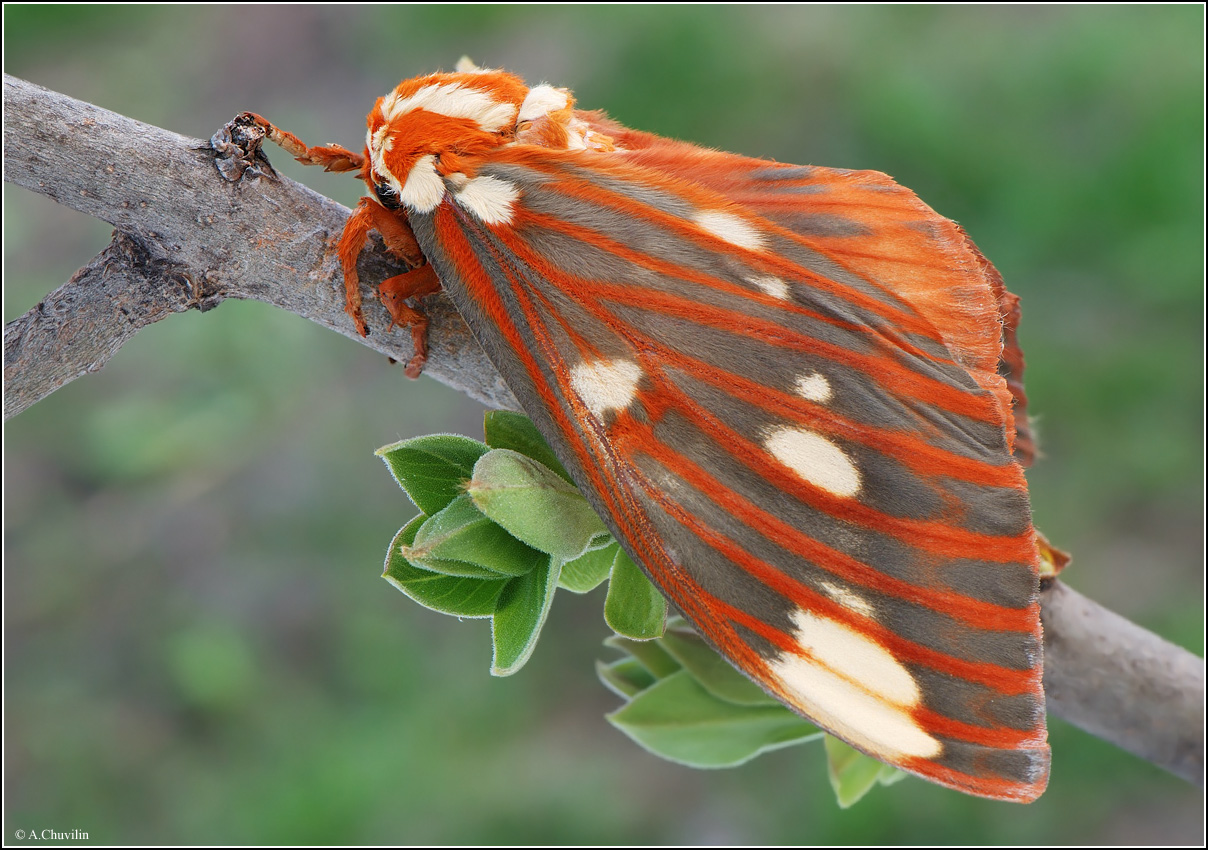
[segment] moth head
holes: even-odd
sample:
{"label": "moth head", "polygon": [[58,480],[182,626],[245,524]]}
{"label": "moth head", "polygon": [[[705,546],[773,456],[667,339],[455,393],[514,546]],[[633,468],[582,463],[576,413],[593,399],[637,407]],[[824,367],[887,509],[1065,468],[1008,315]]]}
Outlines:
{"label": "moth head", "polygon": [[445,193],[444,178],[460,173],[471,178],[481,155],[514,139],[518,113],[529,91],[521,79],[505,72],[480,70],[462,73],[439,73],[405,81],[377,102],[368,116],[366,169],[363,176],[383,207],[428,213],[439,204]]}

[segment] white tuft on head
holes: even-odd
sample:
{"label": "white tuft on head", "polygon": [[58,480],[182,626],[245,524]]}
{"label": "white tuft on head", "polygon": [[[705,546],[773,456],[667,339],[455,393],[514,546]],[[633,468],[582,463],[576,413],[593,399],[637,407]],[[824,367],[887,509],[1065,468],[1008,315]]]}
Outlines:
{"label": "white tuft on head", "polygon": [[517,122],[531,121],[544,116],[550,113],[565,109],[569,102],[569,98],[567,92],[546,84],[541,84],[531,89],[521,107],[517,118]]}
{"label": "white tuft on head", "polygon": [[[446,190],[444,182],[436,170],[435,155],[430,154],[419,157],[408,174],[399,194],[401,202],[414,211],[423,213],[432,212],[443,200]],[[388,180],[392,180],[392,175],[384,171]]]}
{"label": "white tuft on head", "polygon": [[458,82],[425,85],[409,97],[399,97],[395,91],[383,98],[382,112],[387,125],[401,116],[417,109],[421,109],[448,117],[474,120],[483,131],[496,132],[515,123],[517,108],[514,104],[496,101],[489,92],[467,87]]}

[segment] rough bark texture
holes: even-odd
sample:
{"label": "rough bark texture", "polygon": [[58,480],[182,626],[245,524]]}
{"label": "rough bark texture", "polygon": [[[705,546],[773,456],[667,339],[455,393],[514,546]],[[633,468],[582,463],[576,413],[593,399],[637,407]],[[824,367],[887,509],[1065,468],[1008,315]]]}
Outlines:
{"label": "rough bark texture", "polygon": [[[286,178],[227,180],[220,176],[211,144],[153,127],[5,75],[4,179],[115,225],[115,243],[55,293],[5,329],[5,419],[73,379],[100,368],[138,328],[188,308],[209,309],[227,298],[253,299],[273,304],[362,342],[343,310],[343,282],[334,248],[350,210]],[[446,297],[436,294],[423,302],[431,321],[431,352],[424,373],[491,406],[520,409]],[[386,332],[388,317],[376,299],[368,298],[364,310],[372,331],[364,344],[405,363],[413,354],[409,332],[403,328]],[[380,280],[398,272],[378,243],[363,255],[360,268],[364,280]]]}
{"label": "rough bark texture", "polygon": [[[375,300],[366,300],[365,313],[373,333],[362,341],[343,310],[343,283],[333,247],[350,211],[287,178],[224,180],[211,144],[165,131],[5,76],[5,180],[112,223],[117,229],[113,243],[71,280],[5,329],[5,417],[9,418],[80,375],[99,369],[140,328],[187,308],[209,309],[227,298],[254,298],[304,316],[404,362],[413,355],[408,331],[385,332],[388,317]],[[1106,610],[1056,581],[1042,595],[1046,656],[1045,685],[1049,711],[1202,787],[1204,772],[1204,661]],[[513,398],[445,296],[426,298],[424,308],[431,317],[429,358],[425,373],[489,405],[518,409]],[[379,246],[362,257],[362,279],[378,281],[396,272]]]}

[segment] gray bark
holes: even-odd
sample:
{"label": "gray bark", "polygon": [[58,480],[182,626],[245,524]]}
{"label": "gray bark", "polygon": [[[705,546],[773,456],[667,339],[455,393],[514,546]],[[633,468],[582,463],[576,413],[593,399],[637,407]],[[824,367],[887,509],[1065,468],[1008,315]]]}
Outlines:
{"label": "gray bark", "polygon": [[[376,299],[366,298],[365,313],[372,333],[363,341],[344,312],[342,275],[333,248],[351,211],[287,178],[223,180],[209,142],[186,138],[5,75],[4,180],[111,223],[117,230],[111,247],[32,310],[6,327],[4,341],[5,419],[76,378],[100,368],[137,329],[183,309],[210,309],[226,298],[253,299],[273,304],[359,341],[404,363],[413,355],[410,334],[405,328],[386,332],[388,316]],[[520,409],[446,296],[436,294],[423,301],[431,320],[431,349],[424,373],[490,406]],[[362,280],[380,280],[404,270],[392,264],[379,242],[361,258]]]}

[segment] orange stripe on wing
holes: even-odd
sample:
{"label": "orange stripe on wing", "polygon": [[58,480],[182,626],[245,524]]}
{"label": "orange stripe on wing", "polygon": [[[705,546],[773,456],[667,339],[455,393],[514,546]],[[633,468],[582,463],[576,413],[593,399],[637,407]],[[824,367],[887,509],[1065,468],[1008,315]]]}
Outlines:
{"label": "orange stripe on wing", "polygon": [[[710,236],[695,223],[662,211],[567,172],[562,160],[555,156],[534,156],[520,147],[504,152],[499,161],[509,160],[542,173],[558,178],[553,191],[611,208],[639,220],[646,220],[666,228],[685,241],[717,249],[721,240]],[[941,341],[937,330],[916,312],[899,308],[894,304],[903,303],[894,293],[848,268],[844,270],[862,278],[892,301],[878,299],[836,282],[818,272],[789,263],[772,254],[744,249],[727,243],[724,252],[743,257],[752,265],[772,273],[796,271],[818,288],[887,320],[888,324]],[[614,163],[599,159],[592,162],[592,170],[609,174],[618,180],[648,184],[700,210],[726,209],[732,207],[728,199],[657,172],[620,162]],[[802,243],[799,235],[762,220],[758,229]],[[573,156],[563,158],[572,167],[576,164]],[[812,245],[811,249],[825,256],[825,252]]]}
{"label": "orange stripe on wing", "polygon": [[[646,454],[693,486],[698,491],[765,537],[790,552],[797,553],[852,584],[883,591],[982,628],[1016,631],[1034,631],[1034,612],[1030,608],[1008,608],[942,589],[917,586],[891,576],[821,542],[754,504],[689,459],[658,441],[649,427],[636,422],[630,417],[620,416],[613,428],[613,440],[628,453]],[[979,560],[991,560],[1007,563],[1018,562],[1017,558],[1001,554],[1001,550],[1022,542],[1017,538],[994,538],[978,534],[982,547],[959,549],[959,556],[968,557],[973,551]],[[667,508],[666,499],[653,490],[651,495]],[[993,556],[985,550],[996,543],[1002,543]],[[1030,554],[1034,549],[1029,536],[1024,549]],[[883,531],[879,525],[873,525],[874,530]]]}

